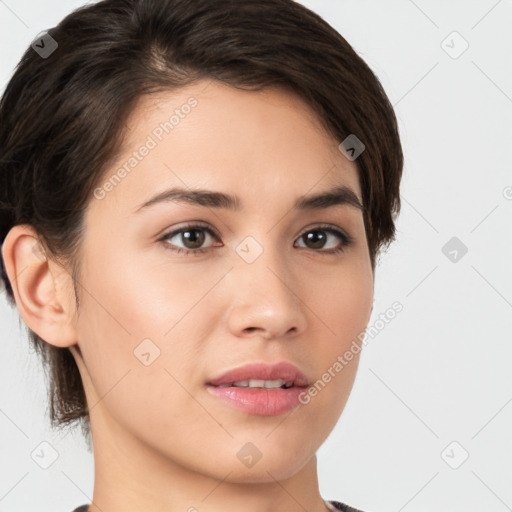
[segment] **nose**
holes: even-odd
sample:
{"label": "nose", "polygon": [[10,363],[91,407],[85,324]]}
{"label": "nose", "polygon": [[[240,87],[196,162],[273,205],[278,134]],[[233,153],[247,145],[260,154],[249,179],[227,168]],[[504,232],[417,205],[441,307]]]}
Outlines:
{"label": "nose", "polygon": [[274,247],[264,247],[260,255],[250,263],[251,259],[244,259],[243,255],[234,254],[234,267],[230,273],[230,288],[232,295],[232,303],[229,313],[228,324],[232,334],[238,337],[257,336],[267,339],[280,338],[298,335],[305,330],[307,321],[305,311],[304,298],[300,296],[305,292],[305,285],[300,278],[299,269],[293,269],[287,264],[281,251]]}

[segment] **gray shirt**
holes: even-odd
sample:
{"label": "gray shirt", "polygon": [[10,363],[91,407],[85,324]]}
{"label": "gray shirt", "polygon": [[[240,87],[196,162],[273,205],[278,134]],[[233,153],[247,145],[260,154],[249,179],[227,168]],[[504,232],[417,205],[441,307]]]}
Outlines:
{"label": "gray shirt", "polygon": [[[347,505],[340,502],[331,500],[326,500],[337,510],[339,510],[345,512],[365,512],[358,509],[353,508]],[[87,504],[79,507],[73,510],[73,512],[88,512],[88,506]]]}

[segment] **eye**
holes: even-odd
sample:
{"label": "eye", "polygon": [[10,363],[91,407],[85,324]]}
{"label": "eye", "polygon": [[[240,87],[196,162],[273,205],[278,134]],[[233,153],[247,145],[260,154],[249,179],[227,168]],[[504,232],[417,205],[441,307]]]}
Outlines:
{"label": "eye", "polygon": [[[211,229],[199,224],[184,226],[165,235],[158,240],[164,242],[164,247],[177,253],[195,254],[204,253],[209,248],[200,248],[208,237],[218,238],[215,232]],[[186,246],[183,248],[175,245],[175,242],[171,243],[167,243],[175,237]]]}
{"label": "eye", "polygon": [[[204,253],[212,247],[202,247],[205,242],[209,237],[219,240],[218,236],[214,230],[205,226],[198,224],[193,224],[182,227],[164,235],[158,240],[163,243],[165,248],[173,251],[176,253],[183,253],[188,255]],[[301,247],[312,249],[316,252],[331,254],[342,252],[353,243],[353,239],[347,234],[338,229],[331,226],[318,226],[305,232],[296,240],[304,240],[307,245]],[[327,250],[324,247],[330,237],[339,239],[337,244]],[[184,247],[176,245],[177,242],[182,243]],[[174,242],[170,242],[173,238],[177,238]]]}
{"label": "eye", "polygon": [[[333,253],[338,253],[343,251],[352,244],[353,240],[349,235],[331,226],[318,226],[305,232],[300,236],[298,240],[306,240],[306,248],[319,249],[324,249],[316,252]],[[339,243],[329,250],[325,250],[324,246],[330,236],[342,241],[341,246]]]}

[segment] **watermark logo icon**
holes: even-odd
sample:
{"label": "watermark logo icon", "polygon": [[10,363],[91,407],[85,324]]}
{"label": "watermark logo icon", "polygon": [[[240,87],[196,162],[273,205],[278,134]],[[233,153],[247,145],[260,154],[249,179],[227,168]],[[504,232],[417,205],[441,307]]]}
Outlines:
{"label": "watermark logo icon", "polygon": [[158,346],[149,338],[145,338],[134,350],[134,355],[140,362],[146,366],[150,365],[159,357],[161,352]]}
{"label": "watermark logo icon", "polygon": [[452,31],[441,43],[441,48],[453,59],[457,59],[469,48],[469,44],[467,40],[457,31]]}
{"label": "watermark logo icon", "polygon": [[58,459],[59,455],[58,451],[47,441],[42,441],[31,453],[31,458],[43,469],[47,469]]}
{"label": "watermark logo icon", "polygon": [[58,44],[49,33],[45,31],[38,34],[31,44],[31,47],[44,59],[48,58],[57,48]]}
{"label": "watermark logo icon", "polygon": [[36,258],[42,262],[46,261],[47,260],[44,249],[40,242],[35,243],[32,248],[32,252],[36,257]]}
{"label": "watermark logo icon", "polygon": [[468,459],[469,455],[467,451],[460,443],[456,441],[452,441],[441,453],[441,457],[446,463],[449,466],[453,469],[457,469]]}
{"label": "watermark logo icon", "polygon": [[351,161],[355,161],[365,149],[365,146],[361,140],[354,134],[351,134],[347,137],[339,144],[338,149]]}
{"label": "watermark logo icon", "polygon": [[247,442],[237,453],[237,457],[243,464],[249,468],[252,468],[262,457],[262,453],[252,442]]}
{"label": "watermark logo icon", "polygon": [[235,250],[240,257],[249,264],[255,261],[263,252],[263,248],[259,242],[255,238],[251,236],[247,236],[240,244],[238,244]]}
{"label": "watermark logo icon", "polygon": [[454,236],[442,247],[442,253],[453,263],[458,263],[464,256],[468,251],[468,247],[458,238]]}

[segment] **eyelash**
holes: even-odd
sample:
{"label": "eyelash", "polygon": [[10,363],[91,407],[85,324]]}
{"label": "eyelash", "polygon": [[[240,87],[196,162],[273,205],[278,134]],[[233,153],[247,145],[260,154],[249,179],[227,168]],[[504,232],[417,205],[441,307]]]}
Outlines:
{"label": "eyelash", "polygon": [[[205,252],[213,247],[209,247],[200,249],[186,249],[179,247],[177,247],[165,242],[176,235],[186,231],[199,230],[205,231],[213,237],[219,239],[218,235],[211,228],[198,224],[191,224],[165,234],[157,240],[163,243],[164,248],[172,251],[178,254],[181,253],[188,255],[197,255]],[[309,232],[320,231],[324,231],[338,236],[342,242],[341,246],[335,249],[326,250],[318,249],[319,250],[310,249],[315,252],[325,253],[331,255],[344,252],[353,242],[353,238],[340,230],[328,225],[320,225],[303,232],[298,238],[299,239]]]}

